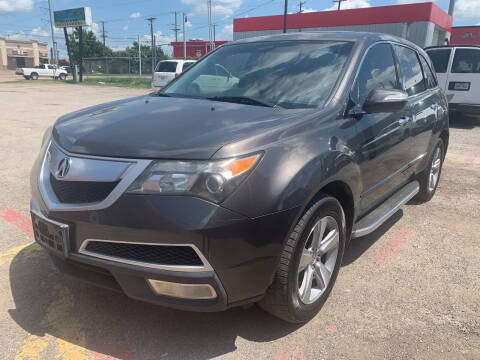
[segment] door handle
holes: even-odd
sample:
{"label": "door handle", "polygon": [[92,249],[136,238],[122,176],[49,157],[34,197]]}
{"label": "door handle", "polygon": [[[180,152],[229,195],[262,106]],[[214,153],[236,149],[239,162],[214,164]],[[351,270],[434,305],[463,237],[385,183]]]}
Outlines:
{"label": "door handle", "polygon": [[408,124],[408,121],[411,119],[408,117],[402,117],[398,122],[400,126],[404,126]]}

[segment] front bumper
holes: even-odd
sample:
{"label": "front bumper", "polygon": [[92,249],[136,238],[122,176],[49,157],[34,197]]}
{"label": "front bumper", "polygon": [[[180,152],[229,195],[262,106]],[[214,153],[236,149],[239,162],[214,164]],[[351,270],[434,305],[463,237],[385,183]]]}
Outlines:
{"label": "front bumper", "polygon": [[[53,261],[61,271],[98,285],[122,292],[132,298],[180,309],[202,311],[219,311],[234,306],[259,300],[271,283],[283,244],[298,213],[298,208],[288,210],[252,219],[210,202],[197,198],[185,196],[141,195],[122,194],[110,206],[97,208],[87,207],[76,209],[59,206],[50,209],[39,188],[39,176],[42,160],[38,159],[32,171],[31,181],[32,195],[32,209],[57,222],[69,225],[68,254],[60,257],[52,254]],[[190,245],[200,252],[208,264],[206,268],[195,271],[146,266],[136,263],[129,263],[89,255],[81,252],[84,242],[90,238],[113,242],[172,245]],[[208,299],[188,299],[156,294],[149,283],[149,279],[180,284],[202,284],[212,286],[217,297]]]}

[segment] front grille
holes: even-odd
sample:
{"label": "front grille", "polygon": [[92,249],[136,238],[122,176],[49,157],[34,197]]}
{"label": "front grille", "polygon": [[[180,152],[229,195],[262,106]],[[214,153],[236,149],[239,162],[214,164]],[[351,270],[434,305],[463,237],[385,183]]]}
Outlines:
{"label": "front grille", "polygon": [[93,203],[102,201],[110,194],[119,182],[120,181],[112,182],[98,182],[76,181],[64,181],[58,180],[50,173],[50,181],[52,189],[60,202],[69,204],[88,203]]}
{"label": "front grille", "polygon": [[161,265],[182,266],[202,266],[203,264],[198,255],[192,247],[188,246],[174,246],[152,245],[125,243],[96,241],[89,241],[84,250],[101,255],[148,263]]}

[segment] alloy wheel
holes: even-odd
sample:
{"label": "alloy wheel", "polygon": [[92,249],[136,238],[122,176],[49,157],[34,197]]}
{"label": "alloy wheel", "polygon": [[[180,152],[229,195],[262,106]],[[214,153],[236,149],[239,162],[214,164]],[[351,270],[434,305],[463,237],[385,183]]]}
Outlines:
{"label": "alloy wheel", "polygon": [[440,147],[437,147],[434,154],[432,161],[432,163],[429,176],[428,187],[429,192],[430,192],[434,191],[437,185],[440,173],[442,159],[441,156],[441,151]]}
{"label": "alloy wheel", "polygon": [[326,216],[319,219],[313,226],[310,231],[299,261],[298,274],[298,294],[301,301],[305,304],[313,304],[325,292],[332,276],[339,252],[339,227],[337,222],[332,216]]}

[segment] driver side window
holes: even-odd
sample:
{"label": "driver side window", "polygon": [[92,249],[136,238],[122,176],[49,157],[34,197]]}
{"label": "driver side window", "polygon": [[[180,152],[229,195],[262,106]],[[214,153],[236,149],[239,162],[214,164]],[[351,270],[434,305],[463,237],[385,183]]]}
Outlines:
{"label": "driver side window", "polygon": [[401,86],[398,77],[394,60],[391,45],[387,43],[379,43],[381,44],[374,45],[368,52],[363,61],[354,86],[353,87],[351,97],[354,102],[362,107],[366,99],[372,90],[380,89],[384,89],[388,90],[397,89],[401,90]]}

